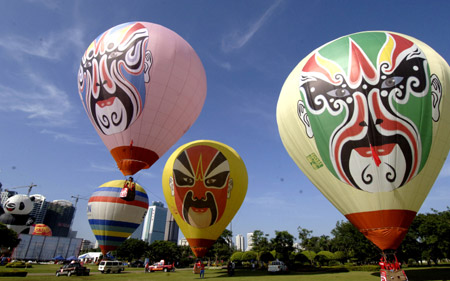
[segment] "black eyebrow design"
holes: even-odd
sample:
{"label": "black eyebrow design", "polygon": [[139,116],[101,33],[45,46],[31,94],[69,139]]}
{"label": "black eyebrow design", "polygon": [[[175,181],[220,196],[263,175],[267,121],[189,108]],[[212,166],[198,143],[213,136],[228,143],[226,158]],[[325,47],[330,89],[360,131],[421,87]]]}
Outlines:
{"label": "black eyebrow design", "polygon": [[207,172],[205,176],[206,179],[212,171],[221,164],[227,160],[223,154],[219,151],[216,155],[212,162],[211,163]]}
{"label": "black eyebrow design", "polygon": [[190,162],[187,157],[186,151],[183,151],[177,158],[180,162],[191,174],[191,175],[195,175],[194,174],[191,167]]}

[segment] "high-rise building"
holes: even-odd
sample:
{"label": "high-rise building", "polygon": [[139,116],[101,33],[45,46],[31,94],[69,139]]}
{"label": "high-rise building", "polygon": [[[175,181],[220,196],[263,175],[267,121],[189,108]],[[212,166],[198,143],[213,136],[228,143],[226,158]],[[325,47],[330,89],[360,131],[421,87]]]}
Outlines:
{"label": "high-rise building", "polygon": [[93,248],[94,244],[89,240],[83,239],[81,246],[81,251],[87,251]]}
{"label": "high-rise building", "polygon": [[70,230],[74,215],[75,211],[75,208],[71,202],[67,200],[54,200],[48,204],[46,215],[44,219],[44,223],[51,228],[53,236],[68,237],[70,233]]}
{"label": "high-rise building", "polygon": [[159,201],[153,201],[146,214],[143,221],[137,229],[133,233],[130,237],[135,239],[139,239],[147,242],[151,244],[155,241],[163,240],[167,241],[171,241],[177,243],[178,239],[179,228],[174,219],[171,213],[165,208],[163,203]]}
{"label": "high-rise building", "polygon": [[243,235],[239,234],[236,237],[236,249],[239,251],[245,251],[245,239]]}
{"label": "high-rise building", "polygon": [[171,212],[169,210],[167,213],[165,230],[164,239],[165,241],[169,241],[177,243],[178,240],[179,228]]}
{"label": "high-rise building", "polygon": [[30,196],[34,197],[34,205],[33,209],[30,214],[30,216],[34,217],[34,223],[36,224],[40,223],[44,223],[44,221],[48,206],[49,202],[47,200],[46,202],[46,197],[40,194],[35,194]]}
{"label": "high-rise building", "polygon": [[3,205],[9,197],[11,197],[19,193],[16,193],[18,192],[12,191],[6,189],[3,191],[1,191],[1,207],[3,207]]}
{"label": "high-rise building", "polygon": [[252,250],[253,242],[253,233],[247,233],[247,246],[246,251],[248,251]]}
{"label": "high-rise building", "polygon": [[179,246],[189,246],[189,244],[186,238],[183,238],[179,240],[178,243]]}
{"label": "high-rise building", "polygon": [[151,206],[149,206],[147,213],[142,224],[138,228],[131,236],[133,238],[140,239],[149,243],[159,240],[164,240],[164,236],[166,227],[166,221],[168,209],[164,207],[163,203],[159,201],[153,201]]}

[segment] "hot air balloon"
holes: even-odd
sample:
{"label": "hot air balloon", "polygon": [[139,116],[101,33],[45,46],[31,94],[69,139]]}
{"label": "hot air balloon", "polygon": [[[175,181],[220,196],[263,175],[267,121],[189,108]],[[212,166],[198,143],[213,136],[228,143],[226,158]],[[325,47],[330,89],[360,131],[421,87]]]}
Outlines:
{"label": "hot air balloon", "polygon": [[35,226],[34,224],[34,229],[32,233],[32,235],[50,236],[52,236],[52,232],[50,228],[50,227],[45,224],[36,224]]}
{"label": "hot air balloon", "polygon": [[82,57],[78,75],[78,91],[84,107],[94,127],[117,163],[118,167],[125,176],[130,176],[142,169],[148,168],[164,154],[192,125],[200,113],[206,96],[206,76],[201,61],[191,46],[176,33],[162,26],[146,22],[131,22],[116,26],[99,35],[89,46]]}
{"label": "hot air balloon", "polygon": [[125,182],[124,180],[115,180],[106,183],[98,187],[89,199],[87,210],[88,221],[101,249],[103,255],[114,250],[133,233],[143,220],[148,208],[148,197],[146,192],[143,187],[136,183],[135,186],[135,200],[131,201],[127,201],[120,198],[120,194]]}
{"label": "hot air balloon", "polygon": [[277,122],[282,141],[291,158],[333,205],[374,244],[384,251],[397,249],[407,232],[410,225],[438,175],[450,148],[448,125],[450,121],[448,89],[450,76],[449,66],[440,55],[423,42],[399,33],[380,31],[371,31],[353,34],[339,38],[320,47],[311,53],[296,66],[283,85],[277,105]]}
{"label": "hot air balloon", "polygon": [[219,142],[208,140],[199,140],[182,145],[168,158],[163,172],[162,181],[164,195],[169,209],[183,233],[195,255],[199,258],[203,257],[221,234],[239,209],[246,195],[248,179],[245,165],[239,155],[230,147]]}

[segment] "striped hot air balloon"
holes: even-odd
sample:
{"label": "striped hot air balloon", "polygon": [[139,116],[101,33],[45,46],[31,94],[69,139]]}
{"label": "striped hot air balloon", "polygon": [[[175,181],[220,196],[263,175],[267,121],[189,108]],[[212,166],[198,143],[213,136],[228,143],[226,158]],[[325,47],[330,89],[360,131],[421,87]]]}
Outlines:
{"label": "striped hot air balloon", "polygon": [[142,222],[148,208],[148,197],[146,191],[137,183],[135,187],[136,191],[135,200],[131,201],[126,201],[120,198],[120,194],[125,182],[124,180],[115,180],[106,183],[98,187],[92,195],[88,203],[87,212],[88,220],[92,230],[98,242],[100,249],[104,255],[110,251],[114,250],[133,233]]}

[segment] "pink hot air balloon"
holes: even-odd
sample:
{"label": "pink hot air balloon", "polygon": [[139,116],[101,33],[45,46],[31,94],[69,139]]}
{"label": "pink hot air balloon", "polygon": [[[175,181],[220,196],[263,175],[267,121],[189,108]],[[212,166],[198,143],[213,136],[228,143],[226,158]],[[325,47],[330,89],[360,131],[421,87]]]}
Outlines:
{"label": "pink hot air balloon", "polygon": [[197,118],[203,106],[206,95],[206,75],[201,61],[191,46],[176,33],[160,25],[144,22],[132,22],[119,25],[108,30],[100,35],[92,42],[83,55],[78,74],[78,90],[85,109],[93,125],[116,161],[119,168],[125,176],[132,175],[142,169],[148,168],[164,154],[191,126]]}

